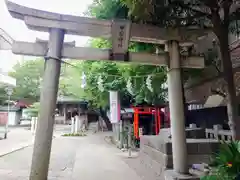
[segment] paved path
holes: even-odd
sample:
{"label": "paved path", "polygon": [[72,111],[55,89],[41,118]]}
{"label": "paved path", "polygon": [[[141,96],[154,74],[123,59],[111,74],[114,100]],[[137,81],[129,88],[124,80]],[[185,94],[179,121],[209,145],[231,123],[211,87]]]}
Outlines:
{"label": "paved path", "polygon": [[[81,180],[79,179],[88,180],[124,180],[128,179],[133,180],[141,180],[139,176],[124,162],[122,160],[119,150],[110,145],[105,142],[103,136],[105,135],[97,133],[98,134],[90,134],[85,137],[59,137],[53,140],[53,145],[52,149],[50,166],[49,173],[49,180]],[[4,156],[0,158],[0,179],[9,180],[27,180],[28,178],[31,163],[32,147],[29,147],[24,149],[8,155]]]}
{"label": "paved path", "polygon": [[30,131],[25,128],[9,128],[9,131],[7,139],[1,139],[0,142],[0,157],[7,154],[25,147],[31,145],[33,142],[33,137]]}
{"label": "paved path", "polygon": [[[26,147],[33,144],[35,136],[31,133],[30,128],[31,127],[23,127],[19,126],[17,127],[10,127],[9,129],[8,138],[6,139],[1,139],[0,142],[0,157],[15,151]],[[56,125],[54,129],[54,137],[58,137],[62,135],[62,134],[69,133],[71,129],[71,127],[67,125]],[[5,132],[3,130],[3,127],[1,127],[1,132]]]}

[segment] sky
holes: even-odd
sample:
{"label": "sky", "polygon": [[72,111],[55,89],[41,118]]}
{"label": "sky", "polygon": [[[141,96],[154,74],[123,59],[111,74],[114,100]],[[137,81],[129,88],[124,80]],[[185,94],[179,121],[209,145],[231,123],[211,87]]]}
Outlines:
{"label": "sky", "polygon": [[[92,0],[10,0],[13,2],[29,7],[42,10],[48,11],[65,14],[76,15],[80,16],[85,12],[89,4],[91,4]],[[38,38],[48,40],[48,33],[38,32],[30,30],[29,31],[23,21],[12,18],[8,12],[5,4],[5,0],[0,0],[0,23],[1,21],[0,27],[4,30],[15,40],[33,42]],[[14,64],[16,64],[20,60],[27,57],[18,56],[14,55],[9,51],[0,51],[0,61],[1,59],[0,68],[4,71],[10,71]],[[65,35],[65,41],[76,41],[76,46],[84,46],[89,38],[85,37],[75,36]]]}

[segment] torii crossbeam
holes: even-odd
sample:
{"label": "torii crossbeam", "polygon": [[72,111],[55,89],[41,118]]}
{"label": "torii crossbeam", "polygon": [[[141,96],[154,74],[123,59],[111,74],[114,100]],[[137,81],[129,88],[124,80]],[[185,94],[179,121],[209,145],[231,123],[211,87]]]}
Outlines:
{"label": "torii crossbeam", "polygon": [[[7,1],[6,2],[8,10],[13,17],[24,21],[28,28],[37,31],[42,31],[51,33],[48,43],[36,42],[37,43],[14,42],[12,49],[13,53],[37,56],[46,56],[46,63],[43,81],[43,87],[41,91],[40,107],[41,107],[35,141],[30,178],[30,180],[43,180],[47,179],[50,154],[53,130],[55,105],[58,87],[61,64],[59,60],[62,58],[90,60],[103,60],[125,62],[130,62],[146,64],[168,66],[168,82],[169,102],[171,114],[171,126],[174,170],[179,173],[188,173],[187,160],[187,155],[185,133],[185,124],[181,80],[181,75],[180,71],[181,67],[188,68],[204,68],[204,59],[201,57],[181,57],[179,50],[180,45],[184,46],[196,41],[201,36],[203,36],[207,33],[200,29],[192,28],[167,29],[158,27],[132,23],[126,20],[104,20],[53,13],[29,8]],[[112,38],[112,49],[105,50],[70,46],[64,43],[64,34],[78,35],[82,36]],[[168,52],[160,54],[153,54],[128,52],[129,41],[133,41],[158,44],[168,44]]]}
{"label": "torii crossbeam", "polygon": [[0,50],[10,50],[12,46],[13,42],[13,40],[4,30],[0,28]]}

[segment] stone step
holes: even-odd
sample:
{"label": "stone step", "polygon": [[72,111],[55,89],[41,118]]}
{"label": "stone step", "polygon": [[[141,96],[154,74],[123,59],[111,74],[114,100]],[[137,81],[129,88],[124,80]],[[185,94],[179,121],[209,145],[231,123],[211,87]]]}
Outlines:
{"label": "stone step", "polygon": [[127,158],[123,160],[128,164],[128,166],[131,168],[140,176],[142,180],[164,180],[159,178],[161,177],[156,177],[156,173],[151,169],[147,166],[145,165],[147,164],[143,163],[143,161],[139,156],[136,158]]}
{"label": "stone step", "polygon": [[185,175],[177,173],[172,170],[168,170],[164,172],[165,180],[200,180],[200,178],[196,176],[188,174],[187,176],[185,173]]}
{"label": "stone step", "polygon": [[208,173],[208,172],[198,170],[194,169],[190,169],[189,172],[190,174],[200,177],[206,176]]}
{"label": "stone step", "polygon": [[164,178],[164,172],[166,169],[166,167],[162,164],[156,161],[156,160],[151,157],[146,153],[142,151],[140,151],[139,156],[141,164],[152,172],[156,178],[156,179],[163,180]]}
{"label": "stone step", "polygon": [[140,149],[140,151],[146,154],[152,159],[158,163],[159,163],[163,166],[168,168],[172,168],[172,161],[171,157],[169,158],[170,157],[157,150],[151,147],[146,145],[142,145]]}
{"label": "stone step", "polygon": [[[141,151],[147,154],[153,159],[159,163],[160,163],[164,166],[168,168],[172,168],[173,167],[172,156],[173,155],[168,155],[163,153],[158,150],[155,149],[151,147],[146,145],[142,145],[140,149],[140,151]],[[189,166],[192,166],[192,164],[196,164],[203,163],[209,164],[211,162],[211,158],[212,154],[192,154],[188,155],[188,162]]]}
{"label": "stone step", "polygon": [[[220,142],[214,139],[187,139],[187,150],[189,155],[205,155],[207,154],[212,155],[212,153],[217,152],[219,148]],[[161,138],[163,137],[157,136],[142,136],[140,142],[140,147],[146,145],[144,146],[149,146],[165,154],[171,155],[172,153],[172,145],[171,141]]]}

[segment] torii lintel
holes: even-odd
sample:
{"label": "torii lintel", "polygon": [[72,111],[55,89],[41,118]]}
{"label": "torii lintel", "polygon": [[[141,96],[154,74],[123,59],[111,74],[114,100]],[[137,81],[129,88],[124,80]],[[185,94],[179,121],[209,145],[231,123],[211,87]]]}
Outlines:
{"label": "torii lintel", "polygon": [[[71,42],[67,43],[64,43],[62,50],[62,58],[70,59],[83,60],[109,60],[109,55],[110,49],[99,49],[95,48],[77,47],[72,46]],[[46,54],[47,52],[48,46],[47,42],[42,40],[42,41],[37,40],[37,42],[35,43],[16,41],[14,42],[12,47],[12,51],[14,54],[27,55],[39,56],[42,57],[48,55]],[[156,65],[167,66],[168,64],[167,60],[168,58],[168,53],[156,54],[151,54],[142,52],[140,53],[134,52],[130,52],[129,55],[129,63],[137,63],[149,65]],[[187,57],[182,57],[184,56],[181,57],[182,61],[182,67],[185,68],[204,68],[204,57],[193,56]],[[122,61],[117,61],[120,62]]]}
{"label": "torii lintel", "polygon": [[[64,29],[66,34],[78,35],[92,37],[111,37],[112,20],[101,20],[94,18],[83,17],[77,16],[60,14],[56,13],[39,10],[19,5],[10,1],[6,0],[6,3],[8,10],[12,16],[12,17],[23,20],[30,29],[38,31],[42,31],[49,32],[49,28],[57,28]],[[194,27],[187,29],[186,28],[178,29],[178,31],[172,29],[160,28],[156,26],[152,26],[144,24],[131,23],[130,40],[132,41],[143,42],[147,43],[164,44],[168,40],[176,40],[185,45],[197,41],[198,37],[206,35],[206,31]]]}
{"label": "torii lintel", "polygon": [[11,36],[10,38],[10,35],[6,33],[3,29],[0,28],[0,50],[10,50],[14,41],[13,40]]}

